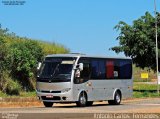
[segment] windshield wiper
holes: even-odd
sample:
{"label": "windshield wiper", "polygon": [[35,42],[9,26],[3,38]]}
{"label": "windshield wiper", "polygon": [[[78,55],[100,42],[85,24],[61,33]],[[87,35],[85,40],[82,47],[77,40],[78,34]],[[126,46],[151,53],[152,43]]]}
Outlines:
{"label": "windshield wiper", "polygon": [[59,67],[59,64],[57,64],[54,71],[51,75],[52,78],[52,80],[54,76]]}

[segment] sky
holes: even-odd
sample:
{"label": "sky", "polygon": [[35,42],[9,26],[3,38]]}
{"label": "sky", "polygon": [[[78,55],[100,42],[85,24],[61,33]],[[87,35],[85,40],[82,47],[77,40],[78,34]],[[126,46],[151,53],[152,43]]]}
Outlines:
{"label": "sky", "polygon": [[[16,33],[16,35],[49,42],[52,43],[54,42],[62,44],[66,47],[70,49],[71,52],[77,53],[81,53],[93,55],[116,56],[124,56],[123,53],[119,54],[118,55],[109,49],[110,48],[118,45],[120,43],[116,39],[120,33],[114,29],[114,26],[118,24],[119,21],[123,21],[128,24],[132,25],[132,21],[139,18],[140,16],[144,15],[147,10],[154,16],[154,0],[22,0],[25,1],[24,5],[4,5],[3,1],[11,1],[9,0],[0,0],[0,23],[3,28],[8,28],[10,32]],[[157,11],[160,11],[160,0],[156,0],[157,6]],[[20,1],[16,0],[14,1]]]}

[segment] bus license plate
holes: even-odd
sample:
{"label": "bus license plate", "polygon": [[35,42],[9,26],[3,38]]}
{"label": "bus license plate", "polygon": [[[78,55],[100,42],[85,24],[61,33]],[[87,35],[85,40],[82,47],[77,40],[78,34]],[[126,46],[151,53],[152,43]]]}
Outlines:
{"label": "bus license plate", "polygon": [[53,95],[47,95],[46,98],[53,98]]}

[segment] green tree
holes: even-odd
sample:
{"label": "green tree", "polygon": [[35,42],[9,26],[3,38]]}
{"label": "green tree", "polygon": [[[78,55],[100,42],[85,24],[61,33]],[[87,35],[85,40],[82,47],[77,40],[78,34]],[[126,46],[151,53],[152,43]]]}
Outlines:
{"label": "green tree", "polygon": [[[148,12],[146,12],[144,16],[142,16],[138,19],[133,21],[133,25],[129,25],[121,20],[115,27],[116,30],[120,31],[120,33],[118,37],[117,36],[117,40],[119,40],[119,46],[112,47],[111,49],[117,53],[124,52],[125,55],[131,57],[136,65],[142,68],[148,67],[149,68],[155,70],[156,68],[156,59],[155,50],[156,46],[155,35],[155,18]],[[158,46],[160,49],[160,13],[157,13],[158,35]],[[159,55],[160,57],[160,54]]]}

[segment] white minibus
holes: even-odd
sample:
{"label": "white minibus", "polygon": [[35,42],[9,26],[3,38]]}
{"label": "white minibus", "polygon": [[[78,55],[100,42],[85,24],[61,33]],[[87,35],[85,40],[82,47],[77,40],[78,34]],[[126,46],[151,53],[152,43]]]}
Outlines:
{"label": "white minibus", "polygon": [[132,74],[132,60],[129,58],[118,58],[108,57],[90,56],[83,54],[55,54],[46,56],[44,60],[38,68],[38,72],[36,86],[36,90],[39,100],[43,101],[44,107],[52,107],[54,103],[70,103],[75,102],[78,106],[82,107],[87,106],[91,106],[94,101],[108,101],[109,104],[115,105],[119,105],[122,99],[128,98],[132,96],[133,88],[132,90],[133,85]]}

